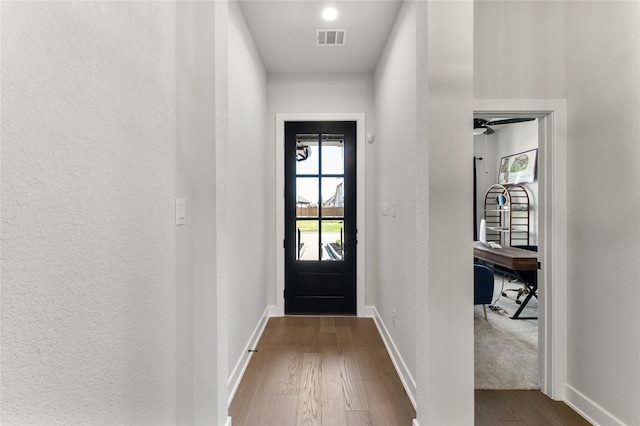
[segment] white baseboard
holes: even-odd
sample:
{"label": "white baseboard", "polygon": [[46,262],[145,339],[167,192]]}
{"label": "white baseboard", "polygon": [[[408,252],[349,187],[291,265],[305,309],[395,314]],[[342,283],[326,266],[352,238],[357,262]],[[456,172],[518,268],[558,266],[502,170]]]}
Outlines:
{"label": "white baseboard", "polygon": [[230,405],[250,360],[252,354],[248,350],[255,348],[264,330],[270,315],[270,307],[267,307],[245,347],[233,370],[228,379],[229,395],[228,404]]}
{"label": "white baseboard", "polygon": [[413,419],[412,424],[412,426],[419,426],[419,424],[417,420],[418,419]]}
{"label": "white baseboard", "polygon": [[565,388],[565,402],[573,409],[591,423],[596,426],[601,425],[611,426],[616,425],[624,426],[624,423],[586,396],[570,385],[566,383]]}
{"label": "white baseboard", "polygon": [[269,305],[268,307],[267,305],[268,316],[271,317],[275,317],[282,316],[283,314],[278,312],[278,307],[274,305]]}
{"label": "white baseboard", "polygon": [[[373,318],[392,361],[411,402],[415,410],[416,407],[416,401],[415,397],[416,393],[416,383],[405,363],[383,321],[375,307],[371,307],[373,314]],[[414,419],[414,426],[418,424]]]}
{"label": "white baseboard", "polygon": [[232,426],[232,417],[228,416],[230,417],[227,417],[227,419],[225,423],[225,426]]}
{"label": "white baseboard", "polygon": [[375,318],[375,307],[373,306],[364,306],[363,310],[357,314],[360,317],[371,318]]}

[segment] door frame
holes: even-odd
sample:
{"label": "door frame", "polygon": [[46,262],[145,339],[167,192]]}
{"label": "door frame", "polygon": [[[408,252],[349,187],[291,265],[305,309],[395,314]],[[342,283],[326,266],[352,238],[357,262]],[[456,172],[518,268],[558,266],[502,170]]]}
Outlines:
{"label": "door frame", "polygon": [[555,400],[565,400],[565,391],[567,379],[567,277],[567,172],[567,115],[565,99],[475,99],[474,104],[474,115],[489,116],[493,118],[520,117],[535,117],[539,119],[538,134],[538,170],[539,190],[538,235],[540,248],[539,257],[542,267],[538,275],[540,294],[538,335],[539,383],[541,391]]}
{"label": "door frame", "polygon": [[271,308],[270,316],[284,316],[285,260],[283,243],[285,236],[285,226],[284,197],[285,185],[284,166],[285,122],[298,121],[356,121],[356,176],[357,181],[356,212],[357,239],[358,243],[356,247],[357,260],[356,269],[356,315],[360,317],[372,316],[372,311],[365,306],[365,265],[366,229],[365,196],[366,192],[365,135],[365,113],[276,113],[275,139],[276,143],[276,176],[275,199],[276,212],[275,217],[275,225],[276,237],[274,243],[274,248],[276,255],[276,278],[275,299],[276,305]]}

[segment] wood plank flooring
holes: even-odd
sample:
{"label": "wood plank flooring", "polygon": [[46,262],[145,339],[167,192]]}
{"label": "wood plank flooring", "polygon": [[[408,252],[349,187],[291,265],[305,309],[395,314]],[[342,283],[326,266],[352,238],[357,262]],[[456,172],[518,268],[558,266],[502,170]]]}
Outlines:
{"label": "wood plank flooring", "polygon": [[475,426],[584,426],[588,426],[591,424],[583,418],[563,402],[555,401],[538,391],[498,390],[475,390]]}
{"label": "wood plank flooring", "polygon": [[[229,410],[234,426],[296,426],[300,425],[347,426],[375,425],[386,426],[410,426],[416,414],[395,370],[373,320],[353,317],[279,317],[270,319],[243,377]],[[513,391],[475,390],[475,426],[586,426],[590,424],[564,403],[552,400],[538,391]]]}
{"label": "wood plank flooring", "polygon": [[410,425],[415,417],[415,411],[403,387],[372,319],[351,317],[308,317],[291,316],[270,319],[243,377],[229,410],[234,426],[301,425],[347,426],[376,425]]}

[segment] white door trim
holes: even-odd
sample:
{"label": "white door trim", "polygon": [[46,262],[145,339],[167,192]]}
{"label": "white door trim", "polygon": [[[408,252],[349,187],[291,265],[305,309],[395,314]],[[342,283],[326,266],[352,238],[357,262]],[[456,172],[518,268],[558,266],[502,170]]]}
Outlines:
{"label": "white door trim", "polygon": [[276,186],[275,190],[276,218],[275,228],[276,232],[275,246],[276,256],[276,291],[275,298],[276,304],[271,313],[272,316],[284,316],[284,270],[285,262],[283,245],[284,237],[284,190],[285,186],[284,169],[284,123],[291,121],[356,121],[357,141],[357,157],[356,161],[357,173],[357,242],[356,290],[357,316],[369,316],[373,315],[365,307],[365,259],[366,235],[365,196],[366,192],[365,179],[365,151],[366,147],[365,138],[365,113],[276,113],[276,135],[275,133],[276,156]]}
{"label": "white door trim", "polygon": [[542,267],[539,273],[540,298],[539,309],[539,382],[542,392],[556,400],[564,400],[567,377],[567,206],[567,116],[565,99],[475,99],[474,104],[474,114],[487,114],[495,117],[533,116],[539,118],[539,154],[538,165],[539,187],[539,240],[540,248],[539,257]]}

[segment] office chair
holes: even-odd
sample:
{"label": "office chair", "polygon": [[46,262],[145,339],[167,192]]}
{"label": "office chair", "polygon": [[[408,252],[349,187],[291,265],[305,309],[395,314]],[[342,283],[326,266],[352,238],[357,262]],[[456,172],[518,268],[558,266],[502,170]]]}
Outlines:
{"label": "office chair", "polygon": [[474,264],[474,305],[482,304],[485,318],[488,321],[486,309],[486,304],[490,304],[492,303],[494,288],[494,276],[493,269],[485,265],[478,264]]}

